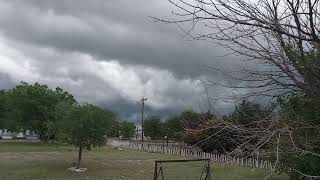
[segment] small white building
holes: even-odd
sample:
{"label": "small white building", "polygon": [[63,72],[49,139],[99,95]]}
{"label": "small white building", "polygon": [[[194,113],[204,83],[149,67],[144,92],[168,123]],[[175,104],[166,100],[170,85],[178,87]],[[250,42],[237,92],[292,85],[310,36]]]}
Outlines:
{"label": "small white building", "polygon": [[[141,140],[142,132],[142,126],[140,124],[136,124],[135,127],[136,127],[135,130],[135,135],[134,139],[140,141]],[[144,140],[146,140],[150,139],[150,137],[146,137],[144,133]]]}
{"label": "small white building", "polygon": [[141,140],[142,128],[143,127],[139,124],[136,124],[135,127],[135,139],[137,140]]}

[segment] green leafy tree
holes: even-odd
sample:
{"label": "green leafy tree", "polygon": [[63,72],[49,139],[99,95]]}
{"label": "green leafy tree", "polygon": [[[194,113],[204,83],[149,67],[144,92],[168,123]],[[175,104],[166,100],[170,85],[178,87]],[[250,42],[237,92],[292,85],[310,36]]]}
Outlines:
{"label": "green leafy tree", "polygon": [[55,112],[54,116],[55,121],[52,121],[47,124],[48,131],[47,134],[52,136],[53,135],[57,136],[54,138],[59,141],[59,140],[63,140],[65,136],[65,133],[61,133],[65,123],[67,121],[66,118],[74,109],[78,104],[76,104],[68,102],[63,102],[63,101],[59,103],[58,103],[55,108]]}
{"label": "green leafy tree", "polygon": [[184,130],[181,124],[180,117],[178,116],[173,116],[168,118],[167,118],[164,123],[163,126],[164,133],[168,138],[172,138],[177,140],[181,140],[182,139],[183,131]]}
{"label": "green leafy tree", "polygon": [[135,132],[135,127],[134,123],[125,121],[123,122],[121,122],[120,125],[120,132],[124,139],[125,138],[130,138],[134,136]]}
{"label": "green leafy tree", "polygon": [[[290,152],[285,155],[281,156],[281,162],[285,165],[279,169],[286,172],[290,175],[291,179],[297,180],[302,177],[301,173],[310,175],[315,176],[320,176],[320,133],[319,129],[320,121],[320,114],[319,110],[320,106],[320,98],[309,96],[311,95],[305,94],[307,95],[289,95],[278,99],[281,109],[280,109],[282,118],[284,123],[293,130],[289,137],[283,140],[282,148],[286,151]],[[294,150],[292,147],[292,142],[294,142]],[[289,167],[295,170],[290,170],[286,167]]]}
{"label": "green leafy tree", "polygon": [[180,119],[181,123],[184,128],[193,129],[197,129],[199,125],[201,122],[201,115],[198,113],[194,111],[190,110],[185,110],[187,111],[182,112],[179,117],[180,117]]}
{"label": "green leafy tree", "polygon": [[162,123],[160,118],[156,116],[151,116],[147,118],[146,118],[144,122],[144,132],[145,136],[148,136],[152,138],[150,139],[162,139],[164,137],[163,130],[163,123]]}
{"label": "green leafy tree", "polygon": [[17,125],[19,128],[28,129],[32,130],[39,134],[40,138],[43,142],[48,142],[49,138],[54,136],[52,129],[56,120],[56,107],[59,103],[63,102],[71,104],[76,104],[76,100],[74,99],[72,95],[58,87],[54,90],[50,89],[47,85],[43,85],[38,83],[30,84],[23,82],[14,88],[8,91],[8,95],[9,101],[8,105],[10,110],[8,113],[8,117],[10,120],[14,120],[18,122]]}
{"label": "green leafy tree", "polygon": [[13,131],[17,131],[21,130],[21,125],[20,127],[19,123],[15,117],[14,119],[14,115],[16,115],[16,113],[8,113],[14,110],[13,109],[11,105],[12,100],[9,95],[9,92],[6,90],[0,90],[0,129],[7,129]]}
{"label": "green leafy tree", "polygon": [[78,155],[78,159],[76,168],[79,168],[81,163],[82,153],[83,149],[90,150],[94,147],[99,146],[105,145],[106,139],[105,135],[106,135],[108,130],[110,130],[112,123],[116,116],[114,112],[89,104],[83,105],[76,105],[71,111],[67,113],[63,120],[63,124],[61,127],[63,140],[70,144],[74,145],[79,148]]}
{"label": "green leafy tree", "polygon": [[120,122],[116,119],[112,119],[111,126],[110,130],[108,130],[106,135],[108,136],[106,137],[117,137],[117,139],[120,135],[119,133],[120,131]]}
{"label": "green leafy tree", "polygon": [[251,102],[245,99],[243,99],[242,102],[237,105],[236,106],[234,112],[229,116],[229,120],[230,120],[237,124],[243,125],[247,127],[261,126],[259,125],[261,124],[257,125],[256,122],[257,120],[261,120],[262,119],[271,113],[271,112],[268,108],[264,107],[259,104]]}
{"label": "green leafy tree", "polygon": [[7,104],[6,91],[2,90],[0,90],[0,129],[3,128],[7,128],[5,122],[6,124],[7,119],[6,118],[7,109],[6,108]]}

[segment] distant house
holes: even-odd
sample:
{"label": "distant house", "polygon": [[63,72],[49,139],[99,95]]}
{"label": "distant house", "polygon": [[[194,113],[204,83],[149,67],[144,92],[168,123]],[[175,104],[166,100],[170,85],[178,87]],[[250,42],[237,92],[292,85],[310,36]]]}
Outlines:
{"label": "distant house", "polygon": [[142,128],[143,127],[139,124],[136,124],[135,127],[135,139],[137,140],[141,140]]}
{"label": "distant house", "polygon": [[[141,140],[142,132],[142,126],[140,124],[136,124],[135,127],[136,127],[135,130],[136,134],[135,132],[135,140],[141,141],[139,140]],[[151,138],[149,137],[144,136],[144,140],[147,140]]]}

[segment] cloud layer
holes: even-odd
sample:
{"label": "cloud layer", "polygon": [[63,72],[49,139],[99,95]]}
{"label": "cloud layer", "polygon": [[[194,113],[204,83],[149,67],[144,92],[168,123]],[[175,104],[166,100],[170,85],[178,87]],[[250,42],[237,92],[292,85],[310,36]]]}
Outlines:
{"label": "cloud layer", "polygon": [[2,38],[0,42],[0,47],[3,51],[0,55],[0,72],[6,75],[7,81],[17,83],[20,81],[47,83],[50,87],[60,86],[74,94],[80,102],[86,102],[109,105],[115,104],[121,101],[134,105],[138,102],[140,97],[149,97],[148,106],[155,110],[172,109],[181,109],[194,104],[197,99],[203,95],[203,87],[200,80],[191,78],[181,79],[176,78],[171,71],[140,65],[124,65],[115,60],[97,60],[91,55],[78,52],[60,53],[53,49],[47,48],[37,48],[33,50],[47,59],[58,59],[54,61],[47,61],[30,56],[27,56],[20,51],[7,45],[11,43]]}
{"label": "cloud layer", "polygon": [[[209,43],[197,41],[186,41],[177,27],[153,22],[148,16],[170,17],[171,7],[167,1],[151,0],[130,1],[126,0],[94,0],[90,1],[84,0],[75,1],[71,0],[60,1],[48,0],[14,0],[10,1],[0,0],[0,88],[6,88],[11,87],[20,81],[47,83],[50,87],[60,86],[75,95],[80,102],[87,102],[94,103],[115,109],[126,118],[135,118],[139,106],[138,101],[143,96],[148,98],[147,107],[150,113],[158,113],[164,115],[177,112],[187,108],[201,109],[207,94],[200,80],[207,66],[224,67],[231,68],[238,67],[239,62],[233,58],[216,58],[225,53],[224,50]],[[222,88],[209,88],[209,94],[215,98],[223,97],[228,92]],[[211,72],[208,76],[216,82],[224,82],[224,77]],[[220,100],[215,105],[224,109],[231,105]]]}

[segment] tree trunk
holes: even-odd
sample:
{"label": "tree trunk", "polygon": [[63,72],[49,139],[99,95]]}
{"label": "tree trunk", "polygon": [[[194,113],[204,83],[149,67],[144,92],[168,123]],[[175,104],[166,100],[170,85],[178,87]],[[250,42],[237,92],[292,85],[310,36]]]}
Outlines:
{"label": "tree trunk", "polygon": [[47,137],[44,133],[40,133],[39,135],[40,141],[44,144],[48,144],[49,142],[49,140],[48,135]]}
{"label": "tree trunk", "polygon": [[83,147],[79,146],[78,160],[77,162],[76,169],[79,169],[82,155],[82,148]]}

